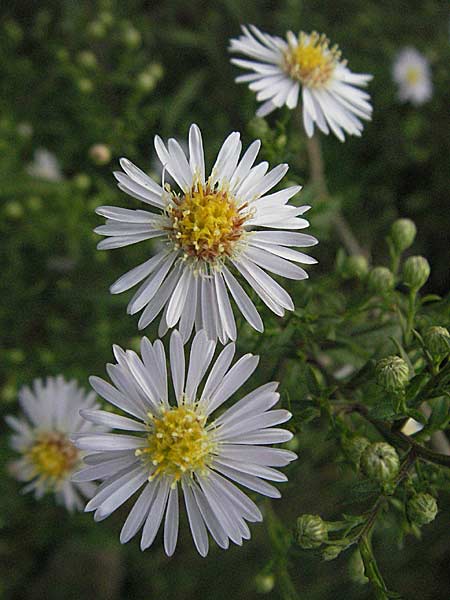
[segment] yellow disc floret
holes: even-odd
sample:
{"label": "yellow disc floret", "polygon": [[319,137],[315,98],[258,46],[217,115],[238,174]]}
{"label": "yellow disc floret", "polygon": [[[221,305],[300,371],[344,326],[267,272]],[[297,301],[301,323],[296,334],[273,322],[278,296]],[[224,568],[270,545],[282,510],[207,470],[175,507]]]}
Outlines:
{"label": "yellow disc floret", "polygon": [[336,65],[340,58],[340,52],[337,46],[329,47],[329,41],[324,34],[321,35],[316,32],[312,32],[309,36],[301,31],[295,44],[289,39],[289,47],[285,54],[285,69],[292,78],[298,80],[303,84],[309,87],[319,87],[325,85],[330,78]]}
{"label": "yellow disc floret", "polygon": [[246,217],[241,214],[244,206],[238,207],[236,201],[226,190],[216,189],[208,183],[204,186],[200,183],[196,183],[191,190],[180,197],[174,195],[173,204],[167,209],[172,222],[170,234],[177,247],[181,248],[187,256],[213,263],[219,258],[232,255],[233,247],[243,234],[242,226]]}
{"label": "yellow disc floret", "polygon": [[195,472],[199,473],[204,472],[209,462],[214,446],[210,435],[205,427],[206,417],[198,414],[191,408],[182,404],[182,406],[162,410],[158,416],[150,415],[150,424],[151,431],[148,436],[148,446],[136,451],[136,455],[150,462],[152,473],[149,479],[151,480],[161,475],[171,476],[175,482],[180,480],[183,475],[191,475]]}
{"label": "yellow disc floret", "polygon": [[409,67],[406,73],[406,78],[407,82],[411,85],[414,85],[418,83],[421,77],[421,73],[419,69],[416,67],[413,66]]}
{"label": "yellow disc floret", "polygon": [[57,432],[44,433],[39,435],[35,443],[28,452],[28,458],[35,468],[36,474],[42,477],[54,480],[61,480],[72,470],[77,463],[79,458],[78,450],[70,441],[65,434]]}

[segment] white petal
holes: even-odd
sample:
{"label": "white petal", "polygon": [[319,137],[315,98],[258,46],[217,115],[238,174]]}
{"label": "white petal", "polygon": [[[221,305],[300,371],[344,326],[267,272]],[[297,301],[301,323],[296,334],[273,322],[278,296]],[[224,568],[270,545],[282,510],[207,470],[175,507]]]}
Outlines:
{"label": "white petal", "polygon": [[186,509],[188,517],[191,533],[196,547],[199,553],[203,557],[207,556],[209,545],[207,532],[205,524],[194,496],[189,483],[187,484],[182,480],[182,486]]}
{"label": "white petal", "polygon": [[170,490],[165,518],[164,533],[164,548],[167,556],[172,556],[175,550],[178,537],[179,523],[179,512],[178,491],[178,487],[177,485]]}
{"label": "white petal", "polygon": [[139,530],[142,526],[150,510],[158,485],[156,481],[152,481],[145,486],[130,512],[122,528],[120,535],[120,542],[123,544],[129,541]]}
{"label": "white petal", "polygon": [[160,483],[153,503],[144,525],[141,541],[141,550],[144,550],[150,546],[151,546],[155,538],[161,523],[164,513],[170,488],[169,478],[164,478]]}
{"label": "white petal", "polygon": [[174,331],[171,336],[170,343],[170,361],[173,386],[176,400],[179,405],[180,403],[184,387],[185,375],[185,357],[183,343],[180,333],[178,331]]}
{"label": "white petal", "polygon": [[97,425],[103,425],[112,428],[133,431],[147,431],[146,425],[141,422],[138,422],[132,419],[115,414],[114,413],[101,410],[81,410],[80,413],[83,418]]}
{"label": "white petal", "polygon": [[242,287],[227,268],[225,266],[222,272],[228,288],[232,294],[233,298],[244,317],[251,326],[258,331],[262,332],[264,328],[261,318],[253,303]]}

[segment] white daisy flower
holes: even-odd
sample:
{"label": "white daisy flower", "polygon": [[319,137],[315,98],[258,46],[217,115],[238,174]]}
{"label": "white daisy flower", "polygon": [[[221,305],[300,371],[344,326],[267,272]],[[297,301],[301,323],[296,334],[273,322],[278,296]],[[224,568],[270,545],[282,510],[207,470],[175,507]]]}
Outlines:
{"label": "white daisy flower", "polygon": [[252,72],[235,78],[238,83],[250,83],[249,88],[257,94],[257,100],[263,102],[256,114],[262,117],[285,105],[291,110],[297,106],[301,88],[303,107],[303,120],[305,131],[310,138],[314,132],[314,123],[326,135],[330,130],[343,142],[345,132],[350,135],[360,136],[363,126],[360,119],[370,120],[372,111],[369,94],[354,86],[366,86],[372,75],[352,73],[346,66],[346,61],[341,59],[341,53],[336,45],[330,47],[330,43],[326,36],[313,31],[310,35],[301,31],[296,37],[291,31],[287,32],[286,39],[264,33],[250,24],[249,28],[242,26],[243,35],[231,40],[230,51],[242,54],[253,60],[241,59],[231,59],[232,63]]}
{"label": "white daisy flower", "polygon": [[155,147],[164,169],[172,176],[179,188],[178,193],[166,185],[162,187],[124,157],[120,162],[124,172],[115,172],[120,189],[154,208],[159,212],[104,206],[95,211],[107,219],[106,224],[95,229],[98,233],[109,237],[98,244],[98,249],[113,249],[158,237],[164,245],[157,254],[119,278],[110,289],[111,293],[120,293],[143,281],[128,306],[128,314],[134,314],[145,308],[138,323],[140,329],[145,328],[163,311],[159,329],[159,337],[178,324],[184,342],[190,337],[194,324],[196,330],[205,329],[211,339],[219,338],[222,343],[236,338],[236,327],[229,292],[246,320],[258,331],[263,331],[262,321],[253,303],[231,271],[237,271],[269,308],[279,316],[294,308],[291,296],[264,270],[299,281],[308,277],[307,272],[295,263],[314,264],[316,260],[291,248],[313,246],[318,242],[314,237],[294,231],[308,227],[308,221],[301,217],[310,207],[289,205],[288,200],[298,193],[302,186],[294,186],[272,193],[268,193],[286,174],[289,165],[282,164],[269,171],[267,161],[253,166],[260,147],[260,141],[254,141],[240,158],[242,146],[239,132],[231,133],[222,146],[210,176],[206,178],[201,131],[193,124],[189,132],[189,161],[176,140],[170,138],[167,149],[160,137],[155,136]]}
{"label": "white daisy flower", "polygon": [[83,509],[84,503],[81,497],[91,497],[95,489],[95,485],[88,483],[73,484],[70,479],[74,471],[79,468],[82,455],[70,439],[70,435],[74,432],[95,430],[92,424],[84,420],[79,414],[80,409],[95,409],[95,393],[91,392],[87,394],[73,381],[68,382],[61,376],[47,378],[45,382],[38,379],[34,381],[32,389],[24,386],[19,392],[19,403],[25,416],[19,418],[11,415],[5,417],[6,422],[15,431],[11,438],[11,447],[23,456],[10,463],[10,473],[20,481],[28,482],[22,492],[33,491],[38,500],[46,493],[54,493],[58,502],[62,504],[70,511]]}
{"label": "white daisy flower", "polygon": [[410,102],[416,106],[420,105],[428,101],[432,96],[433,86],[432,86],[430,66],[428,60],[420,52],[413,48],[403,48],[397,55],[394,61],[392,71],[394,80],[398,86],[398,97],[401,102]]}
{"label": "white daisy flower", "polygon": [[234,342],[225,346],[210,370],[205,383],[201,385],[213,358],[215,343],[208,339],[205,331],[198,332],[192,342],[189,365],[185,365],[183,341],[178,331],[173,331],[170,341],[170,362],[174,402],[169,402],[165,351],[160,339],[152,345],[145,337],[141,343],[142,360],[135,352],[113,347],[117,364],[106,366],[113,385],[95,376],[90,379],[91,385],[105,400],[129,414],[132,418],[97,410],[83,410],[82,415],[90,422],[124,430],[127,434],[105,433],[80,433],[75,436],[75,442],[82,451],[93,452],[84,458],[88,466],[73,476],[79,482],[103,479],[96,494],[86,506],[86,511],[95,511],[94,520],[99,521],[107,517],[139,490],[139,494],[121,530],[120,541],[126,543],[142,529],[141,550],[151,546],[164,519],[164,547],[167,555],[172,555],[176,547],[179,525],[179,494],[183,496],[194,544],[201,555],[206,556],[209,547],[208,532],[220,547],[227,548],[230,540],[239,545],[251,536],[247,523],[261,521],[263,516],[257,506],[235,483],[272,498],[280,497],[278,489],[266,481],[283,482],[288,478],[273,467],[283,467],[296,458],[294,452],[269,446],[292,439],[291,432],[273,427],[286,421],[292,416],[287,410],[269,410],[278,402],[277,383],[269,383],[254,390],[223,412],[223,405],[249,378],[257,366],[259,358],[247,353],[230,368],[235,350]]}

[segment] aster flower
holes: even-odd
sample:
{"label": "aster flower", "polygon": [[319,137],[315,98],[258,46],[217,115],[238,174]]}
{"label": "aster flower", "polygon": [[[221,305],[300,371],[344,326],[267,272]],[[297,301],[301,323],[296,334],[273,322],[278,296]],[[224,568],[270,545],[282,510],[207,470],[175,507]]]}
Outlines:
{"label": "aster flower", "polygon": [[15,433],[11,436],[11,447],[23,456],[10,463],[10,472],[16,479],[29,483],[23,488],[24,492],[33,491],[38,500],[46,493],[54,493],[58,502],[63,505],[70,511],[82,509],[84,504],[81,496],[91,497],[95,488],[92,483],[72,483],[70,478],[73,472],[80,467],[81,454],[69,437],[74,432],[95,430],[92,424],[84,420],[79,414],[80,409],[96,408],[94,392],[86,393],[73,381],[67,382],[62,376],[47,378],[45,382],[39,379],[34,380],[32,388],[24,387],[19,391],[19,403],[24,414],[23,417],[6,416],[5,420]]}
{"label": "aster flower", "polygon": [[205,331],[199,331],[193,339],[188,367],[185,363],[184,347],[179,331],[173,331],[170,341],[170,362],[174,401],[169,403],[165,351],[160,339],[152,345],[147,338],[142,338],[141,349],[142,359],[134,352],[113,347],[117,364],[106,366],[113,385],[95,376],[90,379],[91,385],[106,400],[133,418],[96,410],[83,410],[82,415],[91,422],[126,431],[126,434],[110,433],[80,433],[73,438],[80,449],[89,453],[84,460],[89,465],[73,476],[76,482],[104,480],[86,507],[86,511],[95,511],[94,518],[99,521],[107,517],[139,490],[141,490],[123,526],[120,536],[121,543],[127,542],[142,529],[141,550],[151,546],[164,519],[164,551],[171,556],[176,548],[179,525],[179,495],[183,496],[194,544],[202,557],[208,553],[208,532],[220,547],[227,548],[230,540],[239,545],[251,536],[247,523],[261,521],[262,515],[255,503],[234,484],[239,485],[273,498],[280,497],[279,490],[267,481],[284,482],[287,477],[272,467],[284,466],[297,457],[294,453],[267,445],[288,441],[293,434],[275,426],[288,420],[292,416],[287,410],[269,410],[278,402],[277,383],[269,383],[255,389],[223,412],[223,405],[249,378],[257,366],[258,357],[247,353],[230,368],[235,350],[234,343],[227,344],[214,362],[205,383],[201,385],[213,358],[216,343],[208,339]]}
{"label": "aster flower", "polygon": [[134,314],[145,308],[138,323],[140,329],[146,327],[163,311],[159,328],[159,337],[178,324],[184,341],[190,337],[194,324],[196,330],[205,329],[211,339],[219,338],[222,343],[236,338],[236,327],[229,292],[246,320],[258,331],[263,331],[262,321],[254,305],[232,271],[238,272],[269,308],[279,316],[294,308],[291,297],[265,270],[292,279],[300,280],[308,277],[307,272],[295,263],[314,264],[316,260],[291,248],[312,246],[318,242],[314,237],[295,231],[310,225],[302,216],[310,206],[292,206],[287,203],[302,187],[294,185],[273,193],[268,193],[286,174],[289,165],[282,164],[269,171],[267,161],[253,166],[260,147],[260,141],[253,142],[241,158],[240,133],[231,133],[225,141],[208,178],[206,176],[201,132],[195,124],[189,130],[189,161],[177,140],[170,139],[167,148],[159,137],[155,136],[155,147],[161,163],[177,184],[179,191],[172,190],[167,184],[162,187],[124,157],[120,162],[124,172],[115,172],[120,189],[154,208],[159,212],[103,206],[95,212],[107,218],[106,224],[96,228],[95,232],[109,237],[98,244],[98,249],[112,249],[155,238],[160,239],[161,245],[157,254],[118,279],[110,289],[111,293],[120,293],[143,281],[128,306],[128,313]]}
{"label": "aster flower", "polygon": [[231,40],[230,51],[244,55],[252,60],[233,58],[232,63],[251,72],[236,78],[237,83],[249,83],[249,88],[257,94],[257,100],[263,102],[256,114],[262,117],[285,105],[290,109],[297,107],[300,91],[302,95],[304,128],[310,138],[314,132],[314,123],[323,133],[327,134],[331,131],[343,142],[345,132],[350,135],[360,136],[363,126],[360,119],[370,120],[372,111],[369,94],[357,88],[365,85],[372,79],[372,75],[352,73],[347,67],[337,46],[330,47],[330,43],[326,36],[313,31],[310,35],[301,31],[296,37],[291,31],[287,32],[286,39],[264,33],[250,24],[249,28],[242,26],[243,35]]}
{"label": "aster flower", "polygon": [[428,60],[416,49],[407,47],[401,50],[397,55],[394,61],[392,70],[393,78],[398,86],[398,97],[401,102],[410,102],[417,107],[431,99],[433,88],[431,78],[430,66]]}

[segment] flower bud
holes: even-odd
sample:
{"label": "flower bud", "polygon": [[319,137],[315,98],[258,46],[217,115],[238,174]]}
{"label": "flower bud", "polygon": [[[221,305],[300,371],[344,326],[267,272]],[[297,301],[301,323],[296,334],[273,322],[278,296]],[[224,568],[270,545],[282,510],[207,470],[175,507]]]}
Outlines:
{"label": "flower bud", "polygon": [[434,497],[427,493],[422,492],[414,495],[407,503],[407,514],[410,522],[419,526],[419,527],[430,523],[435,519],[438,509],[437,503]]}
{"label": "flower bud", "polygon": [[391,228],[391,239],[397,251],[402,252],[408,248],[413,244],[417,230],[413,221],[406,218],[395,220]]}
{"label": "flower bud", "polygon": [[97,60],[95,55],[92,51],[84,50],[86,51],[82,51],[78,54],[77,58],[80,64],[81,65],[86,68],[90,69],[95,68],[97,64]]}
{"label": "flower bud", "polygon": [[90,177],[87,174],[83,173],[79,173],[74,176],[73,181],[73,182],[78,189],[82,191],[86,191],[90,187],[91,183]]}
{"label": "flower bud", "polygon": [[142,39],[140,32],[132,26],[130,25],[125,28],[123,35],[123,40],[125,45],[131,49],[135,49],[139,47],[141,43]]}
{"label": "flower bud", "polygon": [[326,561],[330,561],[335,559],[342,552],[343,548],[343,547],[336,545],[330,545],[325,548],[322,552],[322,558]]}
{"label": "flower bud", "polygon": [[380,482],[386,482],[392,480],[398,473],[400,464],[398,455],[395,449],[390,445],[384,442],[378,442],[369,445],[364,451],[361,456],[361,468],[368,478],[375,479]]}
{"label": "flower bud", "polygon": [[99,165],[104,165],[110,162],[111,158],[111,151],[108,145],[102,144],[94,144],[89,150],[89,155],[93,162]]}
{"label": "flower bud", "polygon": [[359,468],[361,456],[364,451],[370,444],[369,440],[365,437],[356,435],[355,436],[343,439],[342,446],[345,454],[349,461]]}
{"label": "flower bud", "polygon": [[297,519],[295,537],[298,545],[304,549],[319,548],[328,538],[328,534],[327,525],[319,515],[304,514]]}
{"label": "flower bud", "polygon": [[262,594],[266,594],[270,593],[273,589],[275,584],[275,577],[271,574],[258,574],[255,578],[255,587],[257,592]]}
{"label": "flower bud", "polygon": [[350,279],[354,278],[361,279],[366,275],[369,269],[367,259],[362,255],[353,255],[346,258],[343,267],[343,272],[342,272],[344,279]]}
{"label": "flower bud", "polygon": [[437,326],[432,326],[424,333],[424,341],[426,348],[433,357],[441,357],[443,358],[449,354],[450,350],[450,333],[445,327]]}
{"label": "flower bud", "polygon": [[407,364],[401,357],[395,356],[388,356],[377,362],[376,369],[377,384],[387,391],[392,392],[399,392],[405,388],[409,380],[409,369]]}
{"label": "flower bud", "polygon": [[93,91],[94,87],[93,83],[90,79],[86,78],[81,78],[77,80],[77,84],[78,88],[81,92],[85,94],[89,94]]}
{"label": "flower bud", "polygon": [[430,266],[426,258],[421,256],[412,256],[406,260],[403,266],[403,282],[415,291],[419,290],[426,282],[430,274]]}
{"label": "flower bud", "polygon": [[368,280],[368,286],[369,290],[376,294],[380,294],[381,295],[387,292],[393,290],[395,281],[393,273],[389,269],[385,267],[379,266],[372,269],[369,275]]}

